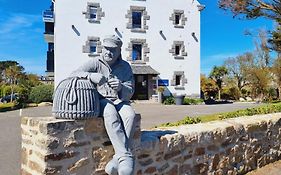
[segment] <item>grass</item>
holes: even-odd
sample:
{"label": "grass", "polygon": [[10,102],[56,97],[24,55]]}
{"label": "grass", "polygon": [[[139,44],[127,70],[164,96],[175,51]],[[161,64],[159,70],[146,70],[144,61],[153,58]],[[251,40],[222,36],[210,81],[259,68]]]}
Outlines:
{"label": "grass", "polygon": [[186,117],[182,120],[176,122],[168,123],[161,124],[160,127],[168,127],[184,125],[189,124],[203,123],[206,122],[231,118],[246,116],[251,116],[255,115],[262,114],[276,113],[281,112],[281,104],[280,102],[278,103],[266,104],[262,106],[254,108],[249,108],[232,112],[219,113],[217,114],[207,115],[196,117]]}

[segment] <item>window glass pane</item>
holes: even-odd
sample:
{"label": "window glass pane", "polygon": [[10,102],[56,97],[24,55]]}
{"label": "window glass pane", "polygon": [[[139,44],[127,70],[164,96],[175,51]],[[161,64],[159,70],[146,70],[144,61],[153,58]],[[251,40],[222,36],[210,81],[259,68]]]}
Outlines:
{"label": "window glass pane", "polygon": [[181,85],[181,77],[183,76],[179,75],[176,75],[176,85]]}
{"label": "window glass pane", "polygon": [[96,19],[97,15],[97,7],[91,6],[90,7],[90,18],[95,19]]}
{"label": "window glass pane", "polygon": [[54,43],[48,43],[48,51],[54,51]]}
{"label": "window glass pane", "polygon": [[180,24],[181,14],[175,14],[175,24],[178,25]]}
{"label": "window glass pane", "polygon": [[134,11],[133,13],[132,11],[132,27],[135,28],[141,28],[142,26],[142,21],[141,23],[142,17],[142,12],[138,11]]}
{"label": "window glass pane", "polygon": [[142,60],[142,45],[140,44],[133,44],[132,59],[133,60]]}
{"label": "window glass pane", "polygon": [[175,53],[176,55],[180,55],[180,50],[181,46],[180,45],[176,45],[175,48]]}
{"label": "window glass pane", "polygon": [[89,46],[90,44],[90,53],[96,53],[96,49],[97,45],[96,41],[90,41]]}

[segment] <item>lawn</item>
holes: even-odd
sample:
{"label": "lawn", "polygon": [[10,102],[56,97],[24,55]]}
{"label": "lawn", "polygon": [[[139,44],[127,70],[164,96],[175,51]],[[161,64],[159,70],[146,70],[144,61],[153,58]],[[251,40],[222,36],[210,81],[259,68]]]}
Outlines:
{"label": "lawn", "polygon": [[187,116],[182,120],[175,122],[169,123],[165,123],[159,126],[162,127],[167,127],[178,126],[182,125],[191,124],[202,123],[216,120],[220,120],[224,119],[231,118],[246,116],[251,116],[255,115],[262,114],[276,113],[281,112],[281,104],[280,102],[278,103],[266,104],[259,107],[253,108],[249,108],[232,112],[228,112],[215,114],[211,115],[207,115],[196,117],[197,118]]}

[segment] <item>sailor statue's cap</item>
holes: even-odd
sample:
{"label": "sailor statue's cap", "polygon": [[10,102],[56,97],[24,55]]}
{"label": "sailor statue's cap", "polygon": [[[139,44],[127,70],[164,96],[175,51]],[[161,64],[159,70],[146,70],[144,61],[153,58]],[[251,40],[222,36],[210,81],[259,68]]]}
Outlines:
{"label": "sailor statue's cap", "polygon": [[103,42],[103,46],[108,47],[120,47],[121,49],[122,44],[123,44],[120,38],[114,35],[108,35],[110,36],[105,36]]}

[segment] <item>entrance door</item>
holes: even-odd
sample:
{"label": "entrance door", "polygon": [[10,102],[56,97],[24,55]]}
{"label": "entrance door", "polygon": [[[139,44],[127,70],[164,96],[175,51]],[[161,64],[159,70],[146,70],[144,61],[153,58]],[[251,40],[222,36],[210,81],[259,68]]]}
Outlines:
{"label": "entrance door", "polygon": [[133,99],[142,100],[148,100],[148,75],[134,75],[135,79],[135,92],[133,96]]}

